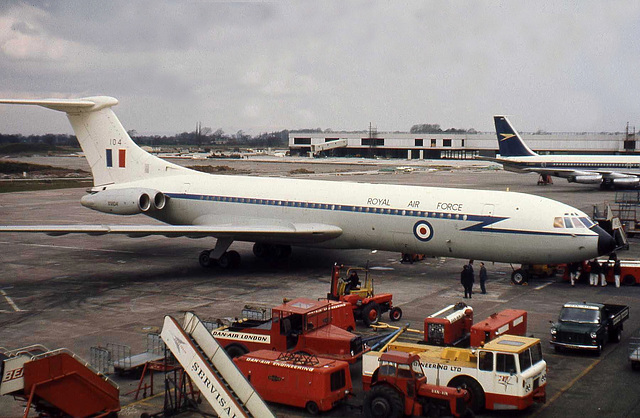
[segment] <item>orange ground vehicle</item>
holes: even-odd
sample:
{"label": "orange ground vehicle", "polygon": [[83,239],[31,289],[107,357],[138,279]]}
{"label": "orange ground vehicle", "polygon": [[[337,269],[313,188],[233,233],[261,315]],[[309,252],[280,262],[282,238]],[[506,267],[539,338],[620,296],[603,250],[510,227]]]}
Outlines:
{"label": "orange ground vehicle", "polygon": [[[330,291],[327,295],[327,300],[343,301],[352,305],[354,318],[357,320],[361,320],[368,326],[379,321],[382,314],[389,311],[389,316],[392,321],[399,321],[402,317],[402,310],[398,307],[394,307],[392,301],[393,295],[389,293],[375,294],[374,290],[373,281],[367,268],[345,267],[341,265],[335,264],[332,271],[331,280],[331,287]],[[359,286],[352,285],[350,280],[354,274],[358,277]]]}
{"label": "orange ground vehicle", "polygon": [[464,389],[428,384],[418,354],[396,351],[389,351],[382,354],[379,359],[379,366],[375,371],[370,379],[363,378],[363,387],[366,392],[363,409],[365,417],[396,417],[404,415],[415,416],[439,416],[443,413],[458,417],[464,415],[467,411],[467,404],[468,392]]}
{"label": "orange ground vehicle", "polygon": [[258,320],[252,319],[235,322],[228,327],[224,327],[213,330],[212,334],[232,358],[238,357],[247,353],[263,349],[287,352],[300,352],[354,363],[362,355],[364,347],[361,337],[332,324],[331,302],[314,300],[303,298],[297,298],[272,309],[272,318],[265,320]]}
{"label": "orange ground vehicle", "polygon": [[[621,285],[628,285],[628,286],[640,284],[640,260],[627,260],[621,259],[620,262],[621,271],[620,280]],[[598,261],[602,264],[607,263],[608,267],[605,277],[606,281],[610,283],[614,283],[613,260],[600,259]],[[588,277],[589,269],[588,264],[582,264],[579,279],[581,281],[588,282]],[[568,268],[564,269],[563,279],[569,282],[570,278]]]}
{"label": "orange ground vehicle", "polygon": [[234,362],[264,400],[304,408],[311,414],[330,410],[339,402],[351,394],[352,388],[349,366],[347,362],[322,358],[306,355],[280,352],[268,350],[259,350],[234,359]]}

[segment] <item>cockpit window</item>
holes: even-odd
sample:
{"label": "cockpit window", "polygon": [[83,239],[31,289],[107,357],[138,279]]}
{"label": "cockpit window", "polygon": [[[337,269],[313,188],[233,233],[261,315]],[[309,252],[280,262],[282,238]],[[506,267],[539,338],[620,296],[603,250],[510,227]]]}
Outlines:
{"label": "cockpit window", "polygon": [[573,223],[575,228],[583,228],[585,227],[583,223],[581,222],[579,218],[572,218]]}
{"label": "cockpit window", "polygon": [[564,219],[563,217],[564,223],[564,227],[567,228],[573,228],[573,225],[571,221],[571,218],[565,217]]}
{"label": "cockpit window", "polygon": [[561,217],[555,217],[554,220],[554,228],[563,228],[564,226],[563,218]]}
{"label": "cockpit window", "polygon": [[579,217],[580,221],[588,228],[590,228],[595,225],[588,217]]}

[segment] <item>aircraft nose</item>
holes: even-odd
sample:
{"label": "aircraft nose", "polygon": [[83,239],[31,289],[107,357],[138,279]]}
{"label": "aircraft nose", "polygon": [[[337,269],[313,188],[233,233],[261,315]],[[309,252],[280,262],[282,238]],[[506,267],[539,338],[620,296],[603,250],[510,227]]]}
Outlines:
{"label": "aircraft nose", "polygon": [[598,233],[599,238],[598,239],[598,255],[606,255],[610,253],[615,250],[616,246],[616,242],[614,238],[602,228],[596,225],[592,229],[593,231]]}

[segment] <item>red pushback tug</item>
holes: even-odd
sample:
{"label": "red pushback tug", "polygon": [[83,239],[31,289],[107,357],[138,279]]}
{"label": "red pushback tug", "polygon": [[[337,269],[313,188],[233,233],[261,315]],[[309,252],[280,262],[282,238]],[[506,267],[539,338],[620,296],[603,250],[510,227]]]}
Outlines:
{"label": "red pushback tug", "polygon": [[[345,302],[351,305],[353,309],[353,315],[355,319],[361,320],[368,326],[379,321],[383,313],[389,312],[389,316],[392,321],[399,321],[402,317],[402,310],[398,307],[394,307],[392,301],[393,295],[389,293],[375,294],[373,280],[370,275],[368,268],[364,268],[346,267],[341,265],[335,264],[332,270],[330,291],[327,295],[328,300]],[[354,274],[358,278],[356,283],[351,283]],[[344,271],[345,275],[341,276]]]}
{"label": "red pushback tug", "polygon": [[25,418],[33,405],[39,413],[49,416],[83,416],[106,415],[120,410],[118,386],[108,378],[92,369],[90,365],[66,349],[62,349],[51,351],[42,346],[31,346],[20,349],[2,353],[0,368],[2,379],[0,383],[0,394],[13,396],[26,401]]}
{"label": "red pushback tug", "polygon": [[374,371],[371,378],[363,377],[363,388],[366,392],[364,403],[364,417],[399,417],[403,415],[412,416],[439,416],[443,413],[458,417],[467,413],[467,402],[469,395],[465,389],[434,385],[428,383],[418,354],[396,351],[388,351],[380,355],[378,368]]}
{"label": "red pushback tug", "polygon": [[288,353],[266,350],[259,350],[234,359],[234,362],[264,400],[304,408],[311,414],[330,410],[339,402],[352,393],[352,386],[348,362],[327,359],[309,355]]}

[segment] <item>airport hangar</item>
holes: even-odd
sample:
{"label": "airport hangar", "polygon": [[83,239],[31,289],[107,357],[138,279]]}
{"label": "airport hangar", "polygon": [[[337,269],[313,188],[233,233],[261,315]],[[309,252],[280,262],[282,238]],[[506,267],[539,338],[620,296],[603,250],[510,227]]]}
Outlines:
{"label": "airport hangar", "polygon": [[[414,159],[469,159],[479,156],[495,157],[497,153],[497,140],[495,132],[437,133],[408,133],[365,131],[361,132],[289,132],[289,148],[291,155],[307,156],[312,155],[318,156],[323,155],[341,157],[372,157]],[[521,133],[522,138],[532,149],[540,154],[619,154],[640,153],[640,144],[636,144],[636,134],[627,132],[575,133]]]}

